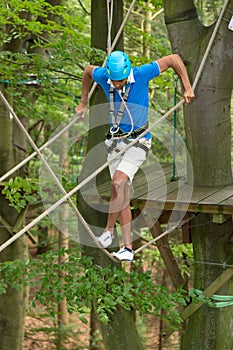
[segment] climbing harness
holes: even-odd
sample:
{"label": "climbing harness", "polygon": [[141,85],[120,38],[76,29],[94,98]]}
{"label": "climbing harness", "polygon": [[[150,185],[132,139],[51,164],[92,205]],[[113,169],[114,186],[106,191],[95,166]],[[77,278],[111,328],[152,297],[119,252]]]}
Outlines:
{"label": "climbing harness", "polygon": [[[108,153],[112,153],[112,151],[114,151],[118,153],[120,153],[120,151],[118,147],[117,149],[117,145],[120,139],[114,138],[110,146],[105,145]],[[134,147],[143,149],[146,153],[147,155],[149,151],[149,148],[142,143],[141,143],[138,141],[135,145],[134,143]],[[131,140],[125,139],[120,140],[127,145],[130,144]],[[132,134],[135,135],[139,135],[137,136],[131,136],[132,138],[133,139],[139,136],[140,134],[140,132],[136,133],[136,132]],[[144,127],[141,131],[141,133],[145,131]]]}
{"label": "climbing harness", "polygon": [[[112,138],[118,133],[120,124],[126,108],[126,104],[128,100],[131,85],[130,83],[128,87],[123,94],[123,97],[121,94],[115,87],[111,85],[110,88],[109,93],[110,99],[109,104],[110,108],[109,112],[110,114],[110,118],[112,122],[112,126],[109,131],[112,136]],[[115,113],[114,90],[115,92],[116,90],[121,98],[121,101],[118,109]],[[131,122],[131,132],[133,128],[133,119],[130,113],[129,115]]]}
{"label": "climbing harness", "polygon": [[[114,138],[119,139],[117,138],[128,137],[134,139],[140,135],[142,134],[142,132],[146,131],[148,127],[148,123],[144,125],[144,126],[130,132],[130,134],[127,132],[125,132],[120,129],[114,134]],[[112,134],[109,130],[106,134],[106,138],[109,140],[110,139],[112,139]]]}
{"label": "climbing harness", "polygon": [[[110,153],[114,150],[114,151],[119,153],[121,151],[117,147],[118,142],[124,142],[127,146],[131,141],[128,139],[135,139],[145,131],[148,127],[148,123],[145,125],[133,131],[134,125],[132,116],[127,106],[127,103],[131,86],[131,84],[129,84],[125,91],[123,95],[113,86],[111,84],[109,92],[110,98],[109,105],[110,109],[109,111],[112,124],[109,131],[106,134],[106,139],[112,141],[110,146],[106,145],[107,152]],[[123,116],[126,110],[129,116],[130,117],[131,127],[130,131],[126,132],[120,129],[120,124]],[[121,99],[118,110],[116,112],[115,110],[114,95],[114,91],[117,91]],[[134,147],[143,149],[148,155],[149,150],[148,147],[138,141],[134,146]]]}

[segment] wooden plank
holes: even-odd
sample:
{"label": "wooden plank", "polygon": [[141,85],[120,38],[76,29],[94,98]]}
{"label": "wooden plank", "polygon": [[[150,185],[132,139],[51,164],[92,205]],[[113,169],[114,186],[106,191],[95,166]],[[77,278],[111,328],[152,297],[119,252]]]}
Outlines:
{"label": "wooden plank", "polygon": [[143,176],[145,172],[146,173],[150,174],[149,173],[153,174],[157,172],[163,173],[166,174],[172,174],[172,165],[170,164],[165,163],[163,164],[159,164],[161,165],[160,167],[156,167],[153,162],[153,164],[144,166],[141,167],[135,176],[134,180]]}
{"label": "wooden plank", "polygon": [[156,199],[156,207],[161,208],[168,210],[175,210],[196,212],[221,213],[229,213],[229,207],[226,208],[220,207],[217,204],[213,205],[202,205],[201,199],[212,193],[218,190],[215,188],[196,188],[198,187],[193,188],[193,194],[192,191],[192,187],[186,184],[183,185],[181,184],[178,190],[172,191],[166,195],[166,198],[160,198]]}
{"label": "wooden plank", "polygon": [[142,185],[134,189],[134,192],[133,197],[136,198],[150,198],[155,200],[154,195],[155,197],[155,193],[159,193],[159,197],[165,195],[163,194],[167,192],[167,187],[170,180],[170,176],[166,176],[165,178],[164,176],[158,179],[152,179],[154,180],[148,183],[145,183]]}
{"label": "wooden plank", "polygon": [[182,185],[186,182],[185,176],[177,181],[170,181],[169,177],[168,182],[162,181],[158,181],[156,185],[156,182],[153,189],[153,185],[149,187],[150,191],[146,193],[138,193],[137,198],[140,200],[145,200],[149,199],[151,200],[158,201],[159,199],[164,202],[165,202],[168,194],[169,193],[176,191],[178,186],[184,186]]}
{"label": "wooden plank", "polygon": [[145,175],[148,181],[148,182],[152,182],[163,177],[165,175],[163,174],[168,175],[172,173],[172,168],[171,164],[163,164],[161,167],[157,168],[152,163],[152,165],[141,167],[139,170],[136,174],[133,180],[133,187],[137,187],[141,185],[145,184]]}
{"label": "wooden plank", "polygon": [[[172,173],[172,168],[171,164],[163,164],[162,168],[158,169],[155,172],[153,166],[148,166],[141,169],[143,171],[139,171],[136,175],[133,181],[133,186],[134,192],[137,188],[137,191],[141,191],[139,189],[142,185],[142,188],[146,186],[145,180],[145,176],[144,172],[145,172],[149,183],[157,183],[157,180],[162,179],[165,173],[167,175]],[[111,180],[99,185],[98,184],[97,190],[99,195],[106,197],[106,196],[110,196],[111,190]],[[96,195],[91,187],[83,189],[82,188],[82,192],[86,194],[84,195],[91,200],[96,201],[94,198]],[[147,192],[144,190],[142,190],[142,192]],[[158,185],[159,187],[159,182]]]}
{"label": "wooden plank", "polygon": [[232,206],[233,209],[233,196],[219,203],[220,206]]}
{"label": "wooden plank", "polygon": [[199,203],[207,197],[214,193],[218,191],[218,188],[198,187],[194,187],[190,185],[186,184],[183,184],[185,185],[179,187],[176,191],[171,193],[167,195],[166,201],[176,201],[186,203],[188,202],[193,203]]}
{"label": "wooden plank", "polygon": [[[156,169],[154,164],[143,167],[136,175],[133,184],[133,197],[131,201],[136,208],[140,208],[145,206],[161,210],[174,210],[196,212],[203,212],[207,213],[232,215],[233,211],[233,185],[210,188],[206,187],[193,187],[186,183],[186,167],[182,164],[177,166],[177,173],[179,177],[177,181],[171,181],[172,173],[172,168],[171,164],[164,164]],[[111,180],[97,187],[97,192],[91,188],[83,191],[87,200],[93,203],[101,203],[110,199],[111,187]]]}
{"label": "wooden plank", "polygon": [[138,199],[132,199],[132,205],[136,208],[141,208],[146,206],[148,208],[153,208],[159,210],[165,210],[170,211],[174,210],[178,211],[199,213],[200,212],[204,213],[217,214],[221,214],[232,215],[232,206],[221,206],[216,204],[216,205],[202,205],[195,203],[186,203],[172,202],[156,201],[149,199],[145,199],[141,200],[140,198]]}
{"label": "wooden plank", "polygon": [[159,179],[165,175],[167,175],[171,174],[171,170],[172,170],[171,166],[165,166],[167,167],[156,169],[155,169],[152,167],[148,167],[140,169],[139,173],[136,174],[132,184],[136,186],[137,184],[141,185],[145,181],[145,177],[147,177],[149,181],[153,181],[157,179]]}
{"label": "wooden plank", "polygon": [[155,170],[154,171],[153,167],[143,169],[145,174],[141,174],[141,176],[136,175],[134,180],[133,181],[133,185],[134,191],[138,192],[137,193],[137,197],[139,196],[147,193],[147,188],[155,188],[159,187],[170,181],[171,176],[172,168],[171,166],[166,166],[166,167]]}
{"label": "wooden plank", "polygon": [[223,202],[228,199],[232,197],[233,195],[233,186],[231,185],[232,186],[220,187],[218,190],[218,191],[213,194],[212,194],[204,199],[201,200],[201,203],[204,204],[220,204],[221,206],[221,202]]}

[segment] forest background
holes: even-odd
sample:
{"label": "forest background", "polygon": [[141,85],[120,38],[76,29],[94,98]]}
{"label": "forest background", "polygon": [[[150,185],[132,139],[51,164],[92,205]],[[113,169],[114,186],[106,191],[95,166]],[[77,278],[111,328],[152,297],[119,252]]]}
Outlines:
{"label": "forest background", "polygon": [[[180,319],[177,306],[185,303],[186,294],[180,292],[176,293],[172,290],[156,247],[144,252],[135,266],[131,276],[134,283],[133,293],[129,292],[130,284],[126,285],[125,299],[121,299],[122,290],[106,301],[104,293],[106,281],[98,267],[93,266],[90,259],[81,257],[78,243],[69,240],[70,236],[61,234],[54,223],[54,218],[47,217],[27,233],[27,243],[29,247],[29,259],[3,263],[1,267],[6,275],[1,284],[1,293],[6,293],[8,283],[15,291],[30,286],[30,302],[27,309],[27,315],[41,321],[42,326],[31,330],[32,320],[27,324],[24,341],[32,337],[30,348],[41,347],[46,338],[49,342],[49,348],[67,349],[72,342],[72,349],[101,347],[101,338],[94,325],[89,339],[83,337],[78,319],[87,325],[83,332],[89,334],[89,317],[92,306],[93,293],[99,293],[98,315],[102,322],[108,322],[108,314],[115,305],[114,298],[126,308],[131,304],[130,297],[133,298],[133,305],[137,304],[137,323],[146,344],[150,327],[151,316],[144,316],[152,313],[155,319],[158,349],[163,347],[159,334],[162,328],[161,319],[180,329]],[[81,81],[84,67],[91,62],[103,62],[107,53],[90,47],[91,25],[91,12],[90,1],[83,1],[67,1],[65,6],[50,6],[44,1],[5,2],[0,11],[2,49],[0,53],[0,81],[9,100],[13,102],[14,109],[21,117],[35,143],[39,146],[46,142],[74,117],[74,108],[79,103],[81,94]],[[171,53],[171,49],[165,26],[161,1],[138,1],[126,25],[124,32],[124,46],[134,65],[138,65]],[[25,168],[26,178],[19,176],[4,183],[3,193],[13,208],[21,214],[18,229],[25,218],[27,222],[38,216],[45,206],[45,192],[49,198],[46,204],[52,203],[59,197],[53,183],[46,182],[46,191],[39,178],[42,163],[34,157]],[[44,152],[51,163],[63,165],[61,177],[64,187],[68,191],[75,186],[86,150],[88,125],[87,121],[79,121],[73,125],[65,139],[51,147],[46,148]],[[159,118],[174,104],[174,76],[169,72],[151,83],[151,107],[156,109]],[[214,23],[223,1],[204,1],[196,1],[199,16],[206,25]],[[192,245],[180,245],[179,234],[171,238],[174,255],[179,259],[184,256],[192,260]],[[160,162],[172,162],[172,157],[159,141],[155,141],[152,150]],[[108,281],[109,290],[120,280],[127,279],[127,265],[125,270],[115,272],[115,279]],[[26,143],[18,145],[21,159],[32,152],[31,147]],[[184,262],[179,265],[191,286],[192,283],[191,269]],[[178,133],[184,138],[184,128],[181,110],[178,114]],[[166,134],[166,129],[158,127],[155,134]],[[19,52],[16,44],[23,41],[23,51]],[[152,302],[150,293],[153,287],[156,296]],[[10,161],[11,155],[7,154],[5,168]],[[182,95],[178,84],[177,99]],[[125,1],[125,11],[131,2]],[[148,239],[148,231],[141,233]],[[37,339],[39,333],[47,336]],[[67,277],[64,287],[64,270]],[[13,37],[14,47],[9,47]],[[175,340],[179,347],[179,336]],[[168,121],[173,124],[172,115]],[[72,316],[70,320],[67,310]],[[156,280],[156,286],[151,282]],[[5,222],[5,226],[12,226]]]}

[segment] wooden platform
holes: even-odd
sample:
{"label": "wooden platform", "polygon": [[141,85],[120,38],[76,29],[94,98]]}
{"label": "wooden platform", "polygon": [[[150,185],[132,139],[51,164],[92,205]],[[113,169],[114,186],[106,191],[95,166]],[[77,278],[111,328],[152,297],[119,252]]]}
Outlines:
{"label": "wooden platform", "polygon": [[[176,173],[177,177],[177,181],[172,181],[172,165],[162,165],[157,163],[144,167],[138,171],[133,182],[131,198],[131,204],[133,216],[132,225],[132,230],[139,232],[142,227],[148,227],[152,236],[156,241],[157,246],[175,288],[185,284],[182,274],[170,248],[168,233],[178,231],[182,233],[182,243],[192,243],[189,224],[197,213],[207,213],[211,215],[214,223],[221,224],[226,221],[233,218],[233,185],[229,186],[212,187],[195,187],[187,184],[186,171],[186,165],[177,166]],[[85,196],[85,200],[91,205],[96,204],[97,211],[102,206],[107,206],[110,198],[111,183],[110,181],[97,187],[92,186],[82,191]],[[173,231],[168,231],[170,226]],[[166,225],[166,231],[162,224]],[[182,230],[175,230],[178,228]]]}
{"label": "wooden platform", "polygon": [[[145,206],[161,210],[173,210],[200,213],[198,212],[226,215],[233,215],[233,185],[216,187],[194,187],[187,184],[186,173],[186,166],[178,166],[176,173],[178,178],[176,181],[172,181],[172,165],[165,164],[156,169],[155,165],[150,166],[140,169],[133,182],[132,205],[135,208],[139,208]],[[85,191],[85,195],[88,201],[97,203],[105,200],[109,200],[110,194],[110,182],[101,185],[97,187],[98,197],[91,188]]]}

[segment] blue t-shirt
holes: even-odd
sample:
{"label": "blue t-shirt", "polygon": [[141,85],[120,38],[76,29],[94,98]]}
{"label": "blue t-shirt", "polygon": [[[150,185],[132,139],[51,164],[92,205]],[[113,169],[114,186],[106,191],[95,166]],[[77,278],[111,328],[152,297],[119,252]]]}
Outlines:
{"label": "blue t-shirt", "polygon": [[[159,66],[157,62],[151,62],[151,63],[136,67],[133,68],[133,72],[134,82],[128,82],[125,88],[126,90],[131,83],[130,91],[127,102],[127,106],[130,112],[131,116],[133,120],[133,131],[147,124],[148,119],[149,94],[148,89],[149,81],[156,77],[160,74],[160,70]],[[110,87],[109,80],[106,74],[106,68],[100,67],[96,67],[93,72],[93,79],[96,83],[100,85],[104,91],[108,101],[110,99],[109,95],[109,91]],[[128,133],[131,129],[132,124],[131,119],[127,110],[125,108],[124,114],[121,120],[120,129]],[[118,110],[121,99],[115,88],[114,90],[114,94],[115,110]],[[151,138],[150,133],[149,133],[144,137]],[[113,121],[110,121],[111,126]]]}

